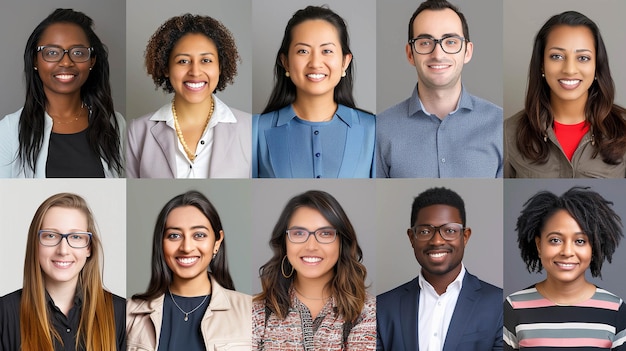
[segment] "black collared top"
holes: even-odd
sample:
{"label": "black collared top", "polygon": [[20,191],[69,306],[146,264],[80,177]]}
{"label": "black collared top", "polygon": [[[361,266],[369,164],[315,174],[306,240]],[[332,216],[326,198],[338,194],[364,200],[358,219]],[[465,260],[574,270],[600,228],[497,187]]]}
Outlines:
{"label": "black collared top", "polygon": [[[81,295],[77,293],[74,299],[74,303],[67,316],[56,306],[50,296],[46,292],[46,299],[51,322],[53,327],[58,333],[63,341],[63,345],[54,339],[54,351],[80,351],[84,350],[84,345],[80,345],[76,348],[75,342],[80,320],[82,305],[82,299]],[[20,350],[21,341],[20,332],[20,303],[22,291],[21,289],[0,298],[0,350],[7,351],[16,351]],[[126,347],[125,341],[126,337],[125,328],[125,299],[113,294],[113,300],[116,330],[116,342],[118,351],[123,351]]]}

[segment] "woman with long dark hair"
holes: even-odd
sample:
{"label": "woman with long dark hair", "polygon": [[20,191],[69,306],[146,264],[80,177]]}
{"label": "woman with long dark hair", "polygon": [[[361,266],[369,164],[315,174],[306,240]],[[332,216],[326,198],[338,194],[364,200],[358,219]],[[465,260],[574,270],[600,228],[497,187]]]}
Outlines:
{"label": "woman with long dark hair", "polygon": [[234,291],[234,285],[228,269],[224,232],[217,210],[204,195],[196,191],[188,191],[169,200],[159,214],[155,226],[152,247],[152,272],[147,292],[134,295],[127,305],[127,342],[129,350],[134,350],[138,347],[143,350],[250,350],[251,338],[251,296]]}
{"label": "woman with long dark hair", "polygon": [[522,258],[529,272],[540,272],[545,269],[546,279],[507,297],[504,303],[504,332],[505,350],[530,349],[624,350],[626,330],[626,306],[621,298],[587,281],[585,274],[588,270],[594,278],[600,276],[604,260],[610,262],[623,235],[621,219],[611,207],[612,203],[588,188],[573,187],[560,196],[547,191],[542,191],[532,196],[524,205],[516,225],[517,236]]}
{"label": "woman with long dark hair", "polygon": [[101,275],[102,248],[94,218],[85,200],[80,196],[69,193],[59,193],[48,198],[37,209],[29,227],[24,266],[23,288],[1,298],[0,303],[0,350],[42,351],[73,350],[98,351],[125,351],[125,300],[104,290]]}
{"label": "woman with long dark hair", "polygon": [[252,177],[303,178],[369,178],[375,173],[373,164],[375,131],[375,117],[357,108],[352,94],[354,62],[350,48],[347,28],[343,19],[327,7],[308,6],[304,9],[298,10],[288,22],[280,48],[277,54],[274,70],[275,84],[267,105],[262,114],[253,116],[252,144],[253,152]]}
{"label": "woman with long dark hair", "polygon": [[626,110],[614,103],[615,88],[610,72],[607,52],[598,27],[591,19],[576,11],[568,11],[551,17],[540,30],[535,39],[529,70],[529,77],[524,110],[505,121],[504,134],[505,141],[504,176],[512,178],[622,178],[626,176]]}
{"label": "woman with long dark hair", "polygon": [[253,350],[374,350],[376,346],[376,327],[375,298],[367,293],[365,285],[366,269],[362,262],[362,252],[357,240],[355,231],[343,209],[336,199],[326,192],[311,190],[292,198],[286,205],[273,230],[270,242],[274,256],[259,269],[263,292],[254,297],[253,312]]}
{"label": "woman with long dark hair", "polygon": [[57,9],[38,25],[28,39],[24,54],[24,69],[26,84],[26,98],[23,108],[3,118],[0,123],[0,178],[87,177],[119,177],[123,174],[122,139],[125,124],[123,117],[114,111],[109,80],[109,66],[107,49],[92,29],[93,21],[83,13],[68,9]]}

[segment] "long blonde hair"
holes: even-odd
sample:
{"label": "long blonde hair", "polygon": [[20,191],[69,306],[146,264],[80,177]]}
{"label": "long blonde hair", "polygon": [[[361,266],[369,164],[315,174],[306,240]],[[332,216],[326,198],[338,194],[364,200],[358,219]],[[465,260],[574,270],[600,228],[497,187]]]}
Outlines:
{"label": "long blonde hair", "polygon": [[116,342],[115,323],[112,294],[104,290],[100,273],[101,245],[93,216],[85,200],[80,196],[69,193],[59,193],[48,198],[38,208],[32,220],[28,233],[27,244],[24,267],[23,289],[20,305],[20,323],[21,351],[53,351],[53,338],[62,343],[62,339],[52,325],[46,302],[46,294],[43,275],[39,260],[39,247],[38,232],[41,228],[43,220],[48,210],[53,207],[77,209],[84,213],[88,222],[88,231],[92,233],[90,248],[91,253],[79,275],[78,286],[83,302],[79,326],[75,342],[77,350],[82,344],[87,351],[116,351]]}

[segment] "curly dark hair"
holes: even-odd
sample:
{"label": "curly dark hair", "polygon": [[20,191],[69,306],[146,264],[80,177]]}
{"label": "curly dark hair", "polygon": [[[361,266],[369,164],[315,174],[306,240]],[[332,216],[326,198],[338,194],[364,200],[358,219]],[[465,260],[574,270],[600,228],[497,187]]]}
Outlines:
{"label": "curly dark hair", "polygon": [[455,192],[449,189],[442,187],[434,187],[436,188],[431,188],[419,194],[414,200],[412,205],[410,226],[413,227],[417,219],[418,214],[421,209],[433,205],[446,205],[458,209],[462,221],[461,225],[465,226],[466,222],[466,213],[463,199]]}
{"label": "curly dark hair", "polygon": [[168,69],[170,55],[178,40],[187,34],[194,33],[203,34],[213,41],[217,48],[218,54],[220,73],[216,91],[223,91],[227,84],[232,84],[237,73],[237,63],[241,61],[232,33],[220,22],[208,16],[194,15],[188,13],[183,15],[172,17],[159,27],[149,40],[145,53],[145,64],[148,74],[151,75],[157,88],[161,88],[168,93],[173,93],[174,89],[166,76]]}
{"label": "curly dark hair", "polygon": [[559,197],[548,191],[542,191],[534,195],[525,203],[520,215],[517,220],[516,229],[518,233],[518,245],[521,251],[521,255],[529,272],[541,272],[543,267],[536,246],[535,237],[539,237],[546,222],[559,210],[565,210],[573,218],[588,237],[592,251],[592,256],[590,268],[593,277],[601,277],[601,267],[605,259],[610,263],[614,252],[623,236],[621,219],[609,205],[614,204],[587,187],[573,187]]}

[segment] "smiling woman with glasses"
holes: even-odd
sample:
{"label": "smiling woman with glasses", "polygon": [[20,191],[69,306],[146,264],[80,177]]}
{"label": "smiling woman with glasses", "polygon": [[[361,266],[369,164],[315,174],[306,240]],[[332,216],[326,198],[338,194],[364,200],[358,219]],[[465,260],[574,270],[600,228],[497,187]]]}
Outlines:
{"label": "smiling woman with glasses", "polygon": [[326,192],[311,190],[294,197],[287,203],[274,228],[270,242],[274,255],[260,270],[260,275],[263,291],[254,298],[253,311],[253,350],[277,350],[281,349],[298,350],[374,350],[376,345],[375,299],[366,292],[365,285],[366,269],[362,262],[362,252],[358,244],[355,231],[343,209],[336,199]]}
{"label": "smiling woman with glasses", "polygon": [[100,263],[102,259],[102,250],[93,215],[84,199],[78,195],[67,193],[60,193],[47,198],[38,208],[32,220],[28,233],[24,270],[23,288],[0,298],[0,350],[54,350],[119,351],[125,349],[125,300],[103,289]]}
{"label": "smiling woman with glasses", "polygon": [[123,174],[122,146],[125,124],[123,117],[114,111],[109,80],[109,66],[107,49],[92,29],[93,21],[83,13],[68,9],[57,9],[38,25],[28,39],[24,53],[24,68],[26,87],[26,99],[22,108],[0,120],[0,178],[34,178],[69,177],[73,178],[118,177]]}

